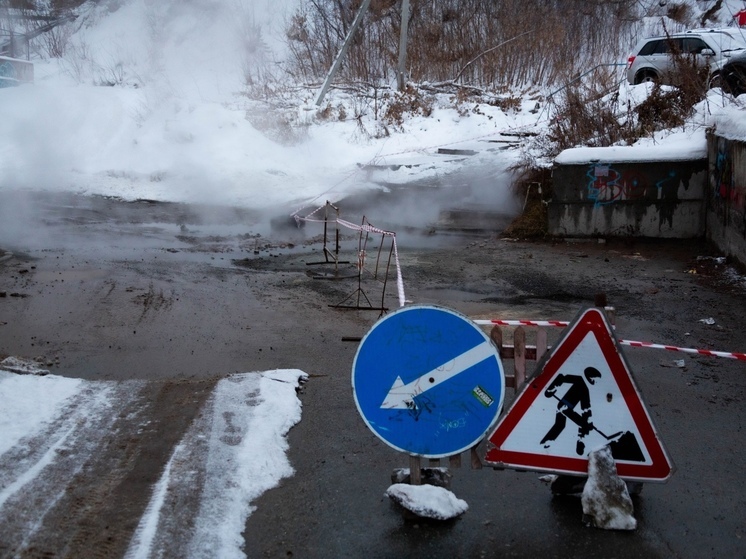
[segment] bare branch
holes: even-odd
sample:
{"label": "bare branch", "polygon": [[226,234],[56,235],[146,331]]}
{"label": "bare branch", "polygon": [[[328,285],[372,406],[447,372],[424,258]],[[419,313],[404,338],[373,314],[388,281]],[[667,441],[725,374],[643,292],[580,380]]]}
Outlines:
{"label": "bare branch", "polygon": [[482,52],[471,60],[465,64],[452,81],[455,82],[459,80],[459,79],[470,65],[471,65],[482,57],[490,52],[494,51],[511,42],[534,31],[535,30],[531,29],[511,38],[506,40],[501,43]]}

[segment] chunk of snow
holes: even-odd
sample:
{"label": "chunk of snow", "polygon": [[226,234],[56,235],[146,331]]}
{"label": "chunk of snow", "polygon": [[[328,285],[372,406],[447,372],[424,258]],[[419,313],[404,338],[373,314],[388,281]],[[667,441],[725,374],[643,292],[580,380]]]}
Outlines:
{"label": "chunk of snow", "polygon": [[464,500],[458,499],[450,490],[430,485],[422,485],[394,484],[387,489],[386,495],[401,506],[421,517],[443,520],[455,518],[468,510],[468,505]]}
{"label": "chunk of snow", "polygon": [[591,525],[598,528],[614,530],[636,530],[637,522],[633,515],[634,509],[626,484],[618,475],[616,471],[616,465],[611,453],[610,447],[608,445],[593,451],[589,454],[588,477],[581,497],[584,519]]}

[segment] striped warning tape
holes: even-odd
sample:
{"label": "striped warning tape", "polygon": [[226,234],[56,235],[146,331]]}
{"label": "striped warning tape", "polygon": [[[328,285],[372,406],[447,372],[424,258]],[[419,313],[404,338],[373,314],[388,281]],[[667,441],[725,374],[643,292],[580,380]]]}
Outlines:
{"label": "striped warning tape", "polygon": [[[676,346],[637,341],[618,339],[617,341],[622,345],[633,347],[641,347],[657,349],[661,349],[708,356],[734,359],[742,361],[746,361],[746,353],[708,350],[680,347]],[[479,325],[529,326],[538,326],[565,327],[569,325],[568,321],[514,320],[488,320],[478,319],[473,321]]]}
{"label": "striped warning tape", "polygon": [[728,352],[719,351],[688,348],[644,342],[625,340],[620,340],[617,341],[623,345],[634,347],[642,347],[658,349],[662,349],[709,356],[727,358],[746,361],[746,353]]}
{"label": "striped warning tape", "polygon": [[565,321],[545,321],[523,320],[506,320],[488,319],[486,320],[479,319],[472,321],[479,325],[493,325],[516,326],[542,326],[561,327],[565,327],[569,325],[569,322]]}

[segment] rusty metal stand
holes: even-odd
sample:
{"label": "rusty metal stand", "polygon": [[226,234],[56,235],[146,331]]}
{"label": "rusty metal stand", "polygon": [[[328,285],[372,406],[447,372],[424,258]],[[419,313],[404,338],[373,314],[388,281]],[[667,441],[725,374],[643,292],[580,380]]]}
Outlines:
{"label": "rusty metal stand", "polygon": [[[339,220],[339,208],[327,201],[325,206],[324,213],[323,249],[324,261],[312,262],[307,262],[306,265],[311,266],[334,264],[334,272],[330,274],[313,274],[314,279],[346,279],[354,277],[354,275],[340,275],[339,264],[349,264],[349,261],[339,261],[340,243],[340,236],[338,218]],[[336,213],[336,218],[334,219],[335,229],[335,245],[333,253],[328,247],[329,239],[328,237],[329,208],[332,208]]]}
{"label": "rusty metal stand", "polygon": [[[363,227],[360,231],[358,247],[358,285],[356,290],[341,301],[334,305],[328,305],[332,308],[354,310],[377,310],[382,315],[389,310],[384,304],[387,281],[391,260],[393,253],[393,240],[391,247],[382,289],[381,302],[380,306],[375,307],[365,293],[362,286],[362,278],[365,267],[365,258],[368,240],[369,236],[369,232]],[[385,234],[383,234],[379,248],[373,278],[377,280],[381,254],[385,238]],[[363,216],[362,225],[370,225],[365,216]],[[355,299],[355,304],[344,304],[353,299]],[[361,299],[364,299],[368,306],[361,305]]]}

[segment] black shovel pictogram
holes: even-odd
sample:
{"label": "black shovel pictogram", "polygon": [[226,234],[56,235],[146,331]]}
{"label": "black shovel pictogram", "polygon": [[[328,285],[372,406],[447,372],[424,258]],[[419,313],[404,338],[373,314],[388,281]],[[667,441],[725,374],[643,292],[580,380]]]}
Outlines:
{"label": "black shovel pictogram", "polygon": [[[594,430],[607,440],[610,441],[609,445],[613,458],[619,460],[643,462],[645,459],[635,435],[629,431],[621,431],[608,436],[600,430],[588,419],[571,409],[566,408],[561,410],[562,414],[569,419],[579,427],[587,431]],[[561,402],[561,399],[553,394],[554,398]]]}

